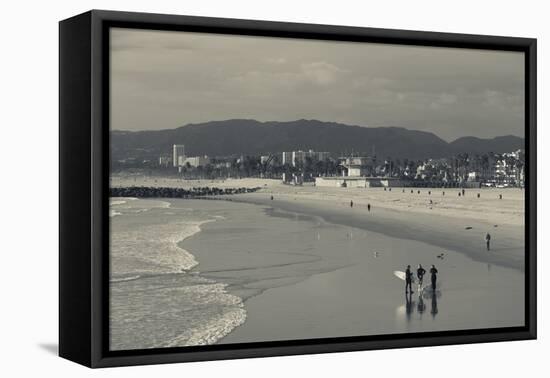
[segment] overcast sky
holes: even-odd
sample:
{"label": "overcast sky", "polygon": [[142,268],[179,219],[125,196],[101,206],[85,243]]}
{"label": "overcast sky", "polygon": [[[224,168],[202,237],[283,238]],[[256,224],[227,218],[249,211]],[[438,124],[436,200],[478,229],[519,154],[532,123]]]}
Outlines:
{"label": "overcast sky", "polygon": [[448,141],[464,136],[490,137],[511,134],[524,137],[524,64],[523,53],[376,44],[206,34],[164,31],[147,31],[115,28],[111,30],[111,128],[121,130],[146,130],[174,128],[190,123],[239,118],[255,119],[261,121],[288,121],[300,119],[315,119],[364,126],[397,126],[432,132]]}

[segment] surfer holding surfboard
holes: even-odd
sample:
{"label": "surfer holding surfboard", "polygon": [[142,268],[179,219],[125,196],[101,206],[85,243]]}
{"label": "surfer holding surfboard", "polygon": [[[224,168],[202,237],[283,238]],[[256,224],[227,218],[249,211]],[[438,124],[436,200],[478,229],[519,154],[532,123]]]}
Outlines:
{"label": "surfer holding surfboard", "polygon": [[407,265],[407,268],[405,272],[406,290],[406,295],[408,292],[409,289],[411,294],[413,293],[412,288],[413,273],[412,273],[410,265]]}
{"label": "surfer holding surfboard", "polygon": [[[435,265],[431,265],[429,272],[431,277],[431,285],[423,286],[422,284],[423,278],[427,273],[425,269],[420,265],[416,272],[418,278],[419,284],[418,289],[418,293],[422,295],[434,295],[439,296],[440,294],[441,281],[438,278],[438,271],[435,267]],[[406,282],[405,289],[406,294],[413,294],[412,288],[412,284],[416,281],[414,273],[411,269],[410,265],[407,265],[406,271],[395,271],[393,272],[396,277]]]}
{"label": "surfer holding surfboard", "polygon": [[435,265],[432,265],[431,270],[430,268],[431,278],[432,289],[435,293],[436,289],[437,275],[438,271],[435,267]]}

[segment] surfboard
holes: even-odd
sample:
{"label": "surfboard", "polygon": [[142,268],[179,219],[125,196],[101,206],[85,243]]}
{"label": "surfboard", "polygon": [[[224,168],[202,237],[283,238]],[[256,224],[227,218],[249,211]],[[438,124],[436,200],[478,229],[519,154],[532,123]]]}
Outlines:
{"label": "surfboard", "polygon": [[[398,278],[404,281],[406,281],[406,273],[402,271],[394,271],[393,274]],[[412,281],[413,284],[415,282],[415,278],[413,274]]]}

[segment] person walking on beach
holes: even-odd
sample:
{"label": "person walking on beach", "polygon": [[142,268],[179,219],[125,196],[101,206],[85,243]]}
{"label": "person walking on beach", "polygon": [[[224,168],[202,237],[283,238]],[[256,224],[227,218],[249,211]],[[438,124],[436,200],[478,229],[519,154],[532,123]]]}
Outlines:
{"label": "person walking on beach", "polygon": [[438,271],[433,264],[430,270],[431,276],[431,281],[432,289],[435,293],[436,287],[437,275]]}
{"label": "person walking on beach", "polygon": [[371,206],[369,202],[367,206],[368,212],[372,211],[371,210]]}
{"label": "person walking on beach", "polygon": [[409,264],[405,272],[406,290],[406,294],[410,291],[411,295],[413,293],[412,288],[412,282],[413,274],[410,268],[411,268]]}
{"label": "person walking on beach", "polygon": [[490,246],[491,236],[488,232],[485,237],[487,251],[490,251]]}
{"label": "person walking on beach", "polygon": [[353,200],[351,200],[350,203],[350,207],[353,208]]}
{"label": "person walking on beach", "polygon": [[417,276],[419,284],[419,287],[422,287],[423,281],[423,276],[425,275],[426,271],[422,266],[420,263],[418,266],[417,272]]}

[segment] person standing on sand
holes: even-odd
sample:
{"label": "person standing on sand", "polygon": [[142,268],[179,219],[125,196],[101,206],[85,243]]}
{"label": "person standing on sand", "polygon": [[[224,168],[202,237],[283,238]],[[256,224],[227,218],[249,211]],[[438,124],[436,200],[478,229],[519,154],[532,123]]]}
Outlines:
{"label": "person standing on sand", "polygon": [[430,270],[431,276],[431,281],[432,289],[435,293],[436,287],[437,275],[438,271],[433,264]]}
{"label": "person standing on sand", "polygon": [[368,212],[372,211],[371,210],[371,206],[369,202],[367,206]]}
{"label": "person standing on sand", "polygon": [[422,287],[423,281],[423,276],[425,275],[426,271],[422,266],[420,263],[418,266],[417,272],[417,276],[419,283],[419,287]]}
{"label": "person standing on sand", "polygon": [[413,293],[412,288],[412,280],[413,276],[410,265],[408,265],[406,270],[405,272],[406,290],[406,294],[410,291],[411,295]]}
{"label": "person standing on sand", "polygon": [[351,200],[350,203],[350,207],[353,208],[353,200]]}
{"label": "person standing on sand", "polygon": [[490,246],[491,236],[488,232],[485,237],[487,251],[490,251]]}

